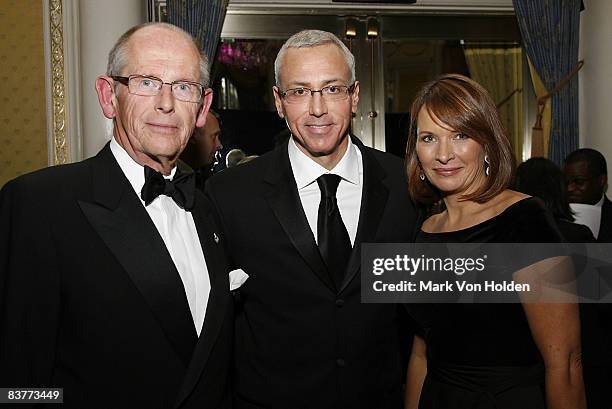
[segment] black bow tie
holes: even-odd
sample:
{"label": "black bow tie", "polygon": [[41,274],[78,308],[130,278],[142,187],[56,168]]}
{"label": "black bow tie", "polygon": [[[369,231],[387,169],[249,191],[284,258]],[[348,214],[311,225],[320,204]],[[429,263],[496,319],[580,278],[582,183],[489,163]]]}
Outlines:
{"label": "black bow tie", "polygon": [[189,210],[193,209],[195,194],[195,176],[193,172],[181,173],[177,170],[176,174],[172,180],[167,180],[158,172],[147,166],[144,166],[145,178],[145,182],[141,191],[141,198],[145,201],[145,205],[149,205],[154,199],[160,195],[165,195],[171,197],[182,209]]}

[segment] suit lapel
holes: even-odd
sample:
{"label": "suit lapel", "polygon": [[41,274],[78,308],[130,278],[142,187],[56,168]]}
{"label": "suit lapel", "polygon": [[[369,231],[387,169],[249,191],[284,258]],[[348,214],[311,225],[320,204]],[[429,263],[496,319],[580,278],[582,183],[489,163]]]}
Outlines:
{"label": "suit lapel", "polygon": [[187,367],[196,342],[197,336],[181,279],[158,231],[118,165],[107,145],[92,161],[93,201],[79,201],[79,205],[87,219],[125,270],[146,301],[169,341]]}
{"label": "suit lapel", "polygon": [[357,231],[352,253],[348,263],[347,269],[344,280],[339,292],[343,291],[349,284],[360,270],[361,258],[361,244],[365,242],[371,242],[375,240],[379,224],[387,202],[389,192],[387,188],[384,184],[386,174],[382,168],[361,141],[353,137],[352,140],[361,151],[363,163],[363,183],[361,205]]}
{"label": "suit lapel", "polygon": [[601,213],[600,227],[597,240],[599,242],[608,242],[612,241],[612,202],[606,197],[604,197],[604,202],[602,206]]}
{"label": "suit lapel", "polygon": [[285,143],[275,151],[271,161],[272,165],[268,169],[265,179],[265,196],[269,205],[291,242],[312,270],[325,285],[332,291],[336,291],[315,241],[302,206],[288,156],[287,144]]}
{"label": "suit lapel", "polygon": [[206,199],[200,192],[196,190],[196,203],[192,213],[207,266],[211,287],[204,321],[200,337],[198,341],[184,381],[176,401],[175,407],[179,406],[187,397],[193,389],[206,365],[212,349],[219,335],[227,310],[227,304],[229,300],[229,274],[222,250],[223,244],[219,242],[219,234],[210,222],[212,217],[208,213],[208,206],[203,205]]}

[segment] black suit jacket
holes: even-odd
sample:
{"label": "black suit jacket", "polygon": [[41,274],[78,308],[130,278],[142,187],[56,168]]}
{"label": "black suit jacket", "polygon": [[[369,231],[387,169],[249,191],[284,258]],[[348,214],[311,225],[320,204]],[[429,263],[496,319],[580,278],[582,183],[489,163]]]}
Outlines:
{"label": "black suit jacket", "polygon": [[275,150],[246,164],[223,171],[207,182],[207,191],[215,205],[234,266],[245,270],[250,276],[239,292],[236,314],[234,400],[236,408],[322,409],[329,408],[402,408],[401,387],[405,374],[400,351],[410,346],[401,342],[398,333],[402,324],[395,304],[361,304],[360,258],[361,242],[405,242],[411,240],[416,229],[416,213],[408,195],[404,167],[400,159],[366,147],[354,137],[363,159],[363,193],[356,240],[341,289],[336,291],[321,256],[303,210],[290,164],[286,143]]}
{"label": "black suit jacket", "polygon": [[[598,304],[596,309],[598,313],[596,316],[597,321],[594,325],[598,326],[603,334],[600,340],[600,345],[593,350],[597,351],[588,363],[592,365],[597,365],[609,367],[605,382],[605,386],[602,386],[602,391],[605,387],[606,393],[606,397],[609,401],[607,392],[612,378],[612,304]],[[599,234],[598,233],[597,242],[602,243],[612,243],[612,202],[605,195],[602,209]],[[611,274],[608,271],[605,275],[609,278]]]}
{"label": "black suit jacket", "polygon": [[604,197],[604,202],[602,206],[602,211],[601,216],[599,233],[597,239],[598,242],[605,243],[612,243],[612,202],[606,197]]}
{"label": "black suit jacket", "polygon": [[[612,385],[612,304],[581,304],[580,309],[583,372],[587,404],[590,409],[602,409],[610,407],[610,385]],[[612,202],[605,196],[601,216],[599,233],[596,242],[601,243],[612,243]],[[602,271],[603,276],[610,277],[610,272]]]}
{"label": "black suit jacket", "polygon": [[202,193],[197,196],[193,215],[210,275],[211,291],[201,335],[198,339],[181,280],[160,235],[107,146],[95,157],[75,164],[50,168],[20,177],[4,186],[0,194],[0,387],[34,387],[51,386],[64,388],[64,408],[225,408],[229,402],[227,377],[231,358],[232,320],[233,308],[228,286],[228,271],[222,247],[214,241],[215,225],[209,214],[210,207]]}

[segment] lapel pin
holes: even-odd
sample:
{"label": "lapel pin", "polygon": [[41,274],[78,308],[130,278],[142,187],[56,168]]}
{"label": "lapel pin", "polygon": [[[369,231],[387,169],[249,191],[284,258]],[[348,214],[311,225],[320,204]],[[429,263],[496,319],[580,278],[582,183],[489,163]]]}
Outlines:
{"label": "lapel pin", "polygon": [[220,240],[217,234],[215,233],[213,233],[213,238],[215,243],[218,244]]}

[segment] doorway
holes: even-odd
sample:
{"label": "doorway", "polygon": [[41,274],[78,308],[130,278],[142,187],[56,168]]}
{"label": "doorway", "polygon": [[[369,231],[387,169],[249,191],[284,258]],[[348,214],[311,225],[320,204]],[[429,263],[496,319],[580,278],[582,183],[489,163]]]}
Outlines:
{"label": "doorway", "polygon": [[[524,156],[523,141],[528,119],[529,99],[533,95],[524,57],[520,53],[520,34],[514,14],[508,12],[491,14],[476,11],[456,13],[450,11],[425,14],[403,13],[395,11],[383,12],[375,7],[361,7],[355,10],[285,8],[270,5],[264,10],[244,4],[237,10],[228,10],[222,31],[220,44],[212,68],[213,107],[220,115],[222,123],[222,139],[225,153],[234,148],[242,149],[247,155],[262,155],[288,136],[285,122],[277,116],[273,100],[272,87],[274,83],[273,63],[277,53],[285,40],[297,31],[310,28],[332,32],[345,42],[356,58],[356,76],[360,83],[360,104],[352,123],[352,132],[367,145],[403,157],[405,150],[410,105],[415,93],[422,84],[443,73],[454,72],[474,77],[476,59],[469,50],[487,50],[493,56],[511,49],[520,54],[512,67],[487,76],[493,77],[492,83],[515,81],[512,85],[495,90],[489,90],[500,105],[500,112],[507,117],[510,138],[519,162]],[[482,57],[488,65],[497,67],[506,60]],[[163,6],[155,8],[163,16]],[[504,77],[495,79],[496,74]]]}

